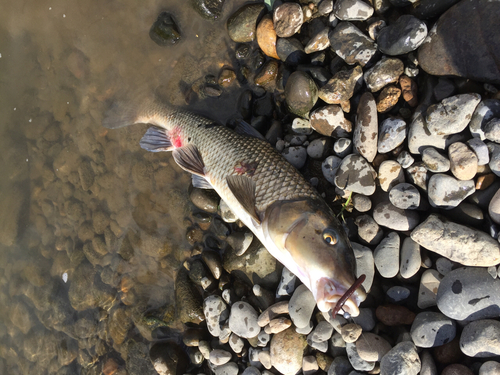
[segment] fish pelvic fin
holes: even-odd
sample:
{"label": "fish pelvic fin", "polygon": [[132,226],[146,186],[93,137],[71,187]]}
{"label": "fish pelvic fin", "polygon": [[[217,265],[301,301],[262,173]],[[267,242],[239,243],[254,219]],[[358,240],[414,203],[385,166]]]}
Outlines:
{"label": "fish pelvic fin", "polygon": [[203,189],[213,189],[213,187],[204,177],[194,174],[191,175],[192,181],[192,183],[193,187]]}
{"label": "fish pelvic fin", "polygon": [[200,153],[197,147],[192,144],[189,144],[182,147],[174,149],[172,154],[175,161],[181,168],[195,175],[205,177],[205,166]]}
{"label": "fish pelvic fin", "polygon": [[250,178],[245,176],[235,175],[231,175],[226,178],[227,183],[229,188],[235,197],[248,214],[254,219],[257,224],[261,225],[261,221],[256,211],[255,202],[256,204],[256,200],[255,189],[256,191],[255,182]]}
{"label": "fish pelvic fin", "polygon": [[140,144],[141,148],[151,152],[172,151],[174,147],[168,134],[166,129],[155,127],[150,127],[141,139]]}

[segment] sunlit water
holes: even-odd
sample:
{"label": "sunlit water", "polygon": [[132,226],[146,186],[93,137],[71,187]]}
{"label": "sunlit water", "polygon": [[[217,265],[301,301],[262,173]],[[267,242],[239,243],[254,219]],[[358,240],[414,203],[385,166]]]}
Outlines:
{"label": "sunlit water", "polygon": [[[140,149],[139,141],[147,126],[138,126],[109,131],[101,126],[103,113],[116,96],[133,101],[135,93],[158,87],[172,103],[187,106],[222,122],[234,114],[237,95],[242,88],[237,85],[217,98],[198,99],[186,93],[209,73],[217,76],[222,66],[233,66],[234,44],[227,36],[225,20],[243,1],[227,2],[221,20],[206,21],[192,10],[188,1],[107,1],[85,0],[16,1],[0,0],[0,359],[0,374],[75,374],[85,372],[114,357],[119,364],[126,334],[146,339],[149,326],[138,321],[148,310],[164,317],[172,315],[174,273],[189,253],[190,247],[185,238],[187,224],[184,220],[191,208],[186,195],[190,177],[179,169],[167,153],[151,154]],[[173,13],[182,32],[182,41],[175,46],[159,47],[149,38],[149,28],[163,10]]]}

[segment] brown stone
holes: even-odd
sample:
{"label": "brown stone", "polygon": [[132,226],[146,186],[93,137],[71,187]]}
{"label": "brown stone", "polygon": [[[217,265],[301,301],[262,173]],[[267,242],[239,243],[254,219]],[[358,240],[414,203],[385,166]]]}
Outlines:
{"label": "brown stone", "polygon": [[497,176],[493,173],[489,173],[489,174],[479,176],[477,179],[476,184],[475,186],[476,190],[484,190],[490,186],[495,180]]}
{"label": "brown stone", "polygon": [[234,71],[231,69],[226,68],[222,69],[219,75],[218,84],[223,87],[227,87],[232,84],[235,79],[236,79],[236,75]]}
{"label": "brown stone", "polygon": [[382,305],[376,308],[376,315],[377,319],[387,326],[391,326],[406,325],[412,324],[415,318],[415,314],[407,308],[403,306],[395,305]]}
{"label": "brown stone", "polygon": [[265,87],[275,82],[279,67],[278,61],[271,60],[266,63],[262,69],[256,76],[254,80],[254,83],[259,86],[263,86]]}
{"label": "brown stone", "polygon": [[394,86],[385,86],[382,90],[377,100],[377,111],[380,113],[384,113],[392,109],[397,103],[401,94],[401,90]]}
{"label": "brown stone", "polygon": [[400,78],[399,82],[402,92],[403,98],[411,107],[415,107],[418,103],[418,88],[416,83],[409,77],[403,74]]}
{"label": "brown stone", "polygon": [[345,108],[346,102],[352,97],[356,83],[363,76],[362,68],[357,65],[354,69],[337,72],[319,91],[319,97],[327,103],[330,104],[342,104],[344,112],[350,108]]}
{"label": "brown stone", "polygon": [[303,335],[296,332],[294,327],[290,327],[284,331],[274,335],[271,341],[270,348],[271,362],[274,367],[283,374],[293,374],[301,370],[304,351],[307,346],[306,336]]}
{"label": "brown stone", "polygon": [[463,365],[459,364],[452,364],[443,369],[443,370],[440,375],[474,375],[474,372],[473,372],[467,367]]}
{"label": "brown stone", "polygon": [[460,361],[463,356],[462,352],[461,352],[459,343],[460,337],[456,336],[453,340],[445,344],[438,347],[433,348],[433,356],[436,361],[442,364],[447,364],[454,363]]}
{"label": "brown stone", "polygon": [[257,41],[260,48],[267,56],[274,58],[279,60],[276,50],[276,43],[277,37],[272,18],[270,15],[265,15],[262,19],[258,25],[256,32]]}

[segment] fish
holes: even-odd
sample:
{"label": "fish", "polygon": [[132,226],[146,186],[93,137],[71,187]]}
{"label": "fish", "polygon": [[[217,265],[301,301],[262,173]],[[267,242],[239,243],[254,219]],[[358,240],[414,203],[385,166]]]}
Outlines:
{"label": "fish", "polygon": [[295,275],[312,292],[320,312],[329,312],[334,316],[338,313],[354,317],[359,315],[359,305],[366,299],[366,293],[362,285],[364,275],[356,279],[356,263],[352,246],[342,226],[332,210],[318,193],[292,165],[254,128],[241,120],[233,130],[208,118],[174,106],[151,94],[135,106],[120,104],[113,105],[104,117],[103,126],[112,129],[134,124],[144,123],[152,125],[146,132],[139,143],[142,148],[152,152],[171,152],[176,163],[183,169],[192,174],[193,186],[206,189],[214,189],[234,213],[254,234],[272,255]]}

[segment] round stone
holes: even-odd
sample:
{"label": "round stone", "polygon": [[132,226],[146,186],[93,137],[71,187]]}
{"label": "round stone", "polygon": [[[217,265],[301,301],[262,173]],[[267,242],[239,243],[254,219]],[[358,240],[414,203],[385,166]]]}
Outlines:
{"label": "round stone", "polygon": [[280,60],[291,66],[295,66],[309,62],[309,57],[305,52],[302,44],[297,38],[292,37],[290,38],[278,38],[276,45],[276,51],[278,55]]}
{"label": "round stone", "polygon": [[401,119],[397,118],[393,118],[389,117],[382,122],[378,140],[378,144],[377,148],[379,153],[387,153],[393,150],[402,144],[406,138],[407,126],[405,121]]}
{"label": "round stone", "polygon": [[231,353],[225,350],[219,349],[213,349],[210,353],[209,358],[210,362],[215,365],[219,366],[225,364],[230,361],[231,357],[232,357]]}
{"label": "round stone", "polygon": [[387,290],[386,294],[390,301],[394,303],[403,301],[407,299],[410,295],[410,291],[408,288],[400,286],[393,286]]}
{"label": "round stone", "polygon": [[393,160],[386,160],[380,164],[378,173],[378,177],[381,189],[386,192],[390,190],[397,185],[405,182],[403,171],[403,169],[400,164]]}
{"label": "round stone", "polygon": [[484,129],[486,125],[491,119],[500,117],[500,100],[496,99],[487,99],[482,101],[476,106],[469,124],[469,128],[473,137],[478,138],[481,140],[485,139]]}
{"label": "round stone", "polygon": [[221,297],[216,295],[208,296],[204,301],[203,306],[203,310],[207,324],[207,327],[212,336],[217,337],[220,335],[220,322],[224,322],[229,316],[229,312],[226,305],[224,301]]}
{"label": "round stone", "polygon": [[359,355],[363,360],[371,362],[380,361],[386,353],[390,351],[392,347],[385,339],[377,335],[370,332],[365,332],[362,337],[362,338],[357,341],[356,344],[357,351]]}
{"label": "round stone", "polygon": [[464,199],[475,192],[475,186],[474,181],[470,180],[464,181],[460,181],[450,176],[442,174],[435,174],[430,179],[428,185],[428,189],[429,203],[434,207],[441,207],[450,208],[458,206]]}
{"label": "round stone", "polygon": [[314,35],[313,35],[308,43],[304,49],[307,54],[315,52],[322,51],[326,49],[330,46],[330,41],[328,37],[329,27],[325,27],[319,31]]}
{"label": "round stone", "polygon": [[307,153],[311,158],[315,159],[319,159],[321,160],[325,158],[331,151],[333,144],[330,138],[319,138],[312,141],[307,147]]}
{"label": "round stone", "polygon": [[249,304],[245,302],[241,301],[232,305],[230,314],[229,319],[229,327],[232,332],[239,336],[243,338],[252,338],[257,336],[260,331],[260,327],[257,322],[258,315],[254,308]]}
{"label": "round stone", "polygon": [[259,23],[257,27],[256,34],[258,44],[260,49],[268,56],[279,60],[276,48],[277,35],[274,26],[272,18],[270,15],[265,15]]}
{"label": "round stone", "polygon": [[358,153],[367,159],[368,162],[372,162],[375,157],[377,152],[378,134],[378,122],[376,102],[373,96],[370,92],[365,92],[361,97],[359,102],[353,136],[353,144]]}
{"label": "round stone", "polygon": [[346,343],[346,347],[347,355],[349,361],[354,369],[360,371],[372,371],[375,366],[375,362],[369,362],[362,359],[359,355],[357,351],[356,344],[354,343]]}
{"label": "round stone", "polygon": [[284,38],[289,37],[293,35],[299,31],[304,21],[304,15],[302,9],[300,5],[296,3],[285,3],[280,5],[274,10],[273,17],[274,26],[277,36]]}
{"label": "round stone", "polygon": [[419,222],[419,217],[418,213],[412,210],[403,210],[396,207],[390,202],[383,202],[374,207],[373,217],[378,224],[389,228],[394,230],[403,231],[410,230],[414,228]]}
{"label": "round stone", "polygon": [[410,237],[406,237],[403,243],[401,250],[401,258],[400,273],[403,278],[409,278],[415,275],[419,271],[421,264],[420,246],[414,241]]}
{"label": "round stone", "polygon": [[374,264],[373,253],[370,248],[361,245],[355,242],[351,242],[356,260],[356,276],[359,277],[364,274],[366,277],[362,284],[362,285],[367,293],[370,291],[373,281],[374,277]]}
{"label": "round stone", "polygon": [[333,149],[335,154],[340,158],[343,158],[352,153],[352,141],[348,138],[341,138],[336,141],[335,141]]}
{"label": "round stone", "polygon": [[296,327],[301,328],[305,327],[308,325],[315,307],[316,307],[316,302],[312,293],[306,286],[302,284],[295,291],[289,303],[289,315]]}
{"label": "round stone", "polygon": [[283,374],[294,374],[301,369],[304,353],[307,343],[305,336],[296,332],[292,326],[284,331],[274,335],[271,340],[270,349],[270,357],[272,366],[277,370]]}
{"label": "round stone", "polygon": [[475,153],[478,159],[478,165],[480,166],[485,165],[489,163],[489,153],[487,145],[479,138],[473,138],[467,141],[467,143],[468,147]]}
{"label": "round stone", "polygon": [[447,172],[450,168],[450,160],[440,153],[433,147],[426,147],[422,152],[422,160],[429,171],[436,173],[440,173]]}
{"label": "round stone", "polygon": [[390,190],[389,195],[389,199],[392,204],[396,207],[403,210],[408,209],[415,209],[419,207],[420,203],[420,194],[418,190],[411,184],[407,183],[400,183],[395,186]]}
{"label": "round stone", "polygon": [[494,357],[500,355],[500,342],[498,338],[500,335],[500,321],[489,319],[484,320],[479,320],[469,323],[463,330],[460,339],[460,348],[465,355],[478,358],[485,358]]}
{"label": "round stone", "polygon": [[377,269],[382,277],[389,278],[395,277],[399,271],[400,237],[396,232],[390,232],[380,243],[374,250],[374,262]]}
{"label": "round stone", "polygon": [[488,212],[491,218],[495,223],[500,224],[500,190],[499,188],[491,200],[488,207]]}
{"label": "round stone", "polygon": [[415,318],[410,331],[412,339],[416,346],[427,348],[440,346],[452,340],[456,334],[456,327],[455,322],[441,313],[437,312],[420,312]]}
{"label": "round stone", "polygon": [[418,295],[417,306],[421,309],[423,309],[437,305],[436,304],[436,299],[437,293],[442,277],[437,270],[429,269],[423,272],[420,283]]}
{"label": "round stone", "polygon": [[234,42],[241,43],[252,42],[255,38],[256,29],[257,25],[257,21],[261,13],[265,9],[265,5],[260,3],[255,3],[246,5],[245,5],[237,10],[227,21],[227,27],[229,36]]}
{"label": "round stone", "polygon": [[351,154],[344,158],[338,170],[334,180],[336,186],[340,189],[350,191],[368,196],[372,195],[375,191],[376,186],[375,181],[376,173],[372,166],[361,155]]}
{"label": "round stone", "polygon": [[[359,65],[351,69],[338,71],[324,86],[322,86],[319,91],[319,97],[328,104],[341,104],[343,111],[349,112],[350,105],[349,100],[353,94],[356,86],[363,76],[362,68]],[[336,114],[336,116],[340,116],[340,114]]]}
{"label": "round stone", "polygon": [[394,58],[386,58],[381,60],[371,68],[367,70],[364,74],[364,79],[370,91],[374,92],[378,91],[388,84],[397,82],[404,69],[404,64],[400,59]]}
{"label": "round stone", "polygon": [[331,155],[326,158],[322,163],[322,172],[325,179],[333,185],[334,184],[336,174],[339,167],[342,161],[339,157]]}
{"label": "round stone", "polygon": [[352,202],[355,209],[359,212],[366,212],[370,210],[372,206],[372,203],[369,197],[359,194],[353,194],[352,198]]}
{"label": "round stone", "polygon": [[291,147],[285,148],[285,149],[282,153],[283,157],[291,164],[296,168],[298,169],[302,168],[305,164],[307,159],[307,149],[301,146],[293,146]]}
{"label": "round stone", "polygon": [[500,373],[500,363],[495,361],[488,361],[484,363],[483,363],[479,370],[479,375],[495,375]]}
{"label": "round stone", "polygon": [[455,142],[449,146],[448,153],[450,161],[450,168],[453,174],[457,179],[462,180],[471,180],[477,174],[478,159],[474,152],[469,149],[464,143],[460,142]]}
{"label": "round stone", "polygon": [[318,90],[316,85],[312,79],[307,73],[300,71],[296,71],[291,74],[287,81],[285,89],[285,96],[288,108],[291,112],[299,116],[309,118],[309,112],[316,102],[318,98]]}

